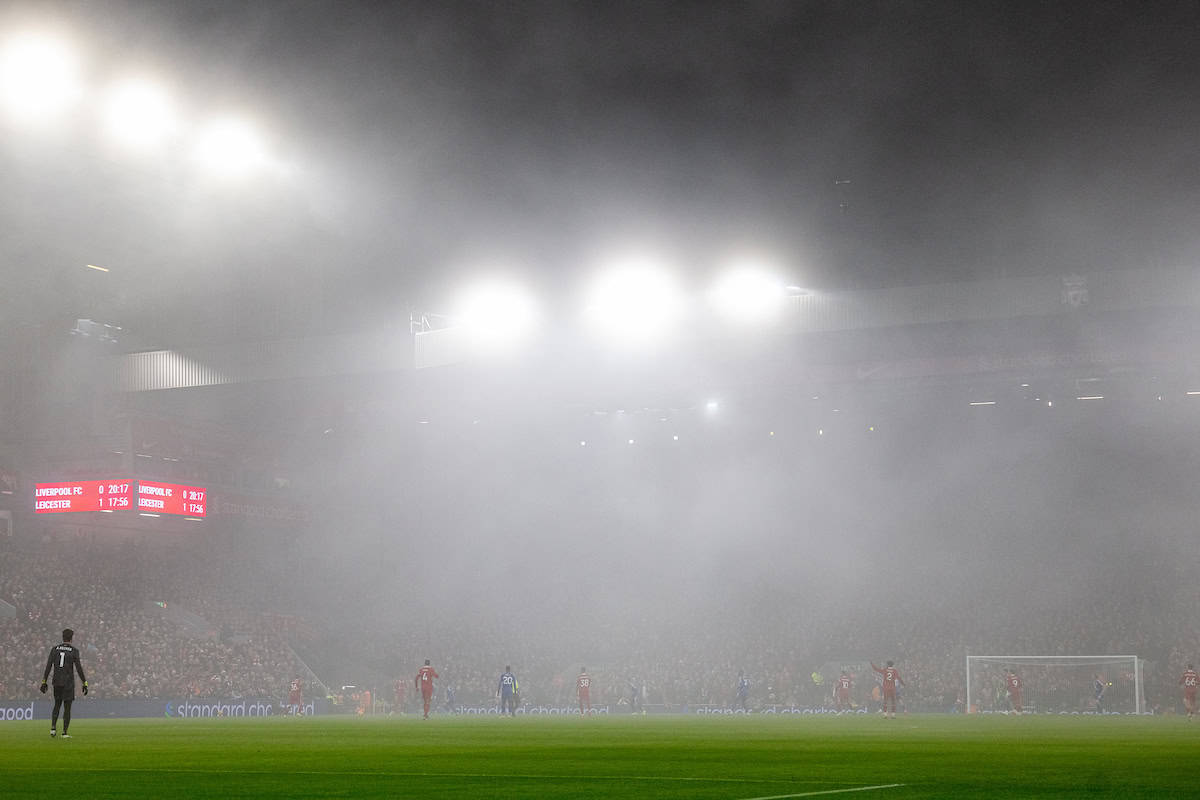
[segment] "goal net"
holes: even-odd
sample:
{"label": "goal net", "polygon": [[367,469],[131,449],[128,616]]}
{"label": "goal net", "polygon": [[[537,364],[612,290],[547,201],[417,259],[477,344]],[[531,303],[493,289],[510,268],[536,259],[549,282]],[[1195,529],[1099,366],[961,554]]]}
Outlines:
{"label": "goal net", "polygon": [[1020,699],[1024,713],[1108,713],[1141,714],[1143,709],[1141,661],[1133,655],[1026,656],[966,655],[966,705],[969,712],[989,713],[1010,711],[1013,705],[1009,690],[1008,671],[1016,675],[1020,685]]}

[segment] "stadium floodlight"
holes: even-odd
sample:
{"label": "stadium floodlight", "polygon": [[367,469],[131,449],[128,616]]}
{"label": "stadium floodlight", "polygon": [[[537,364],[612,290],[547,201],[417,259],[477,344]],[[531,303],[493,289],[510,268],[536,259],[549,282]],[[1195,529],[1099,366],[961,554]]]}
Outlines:
{"label": "stadium floodlight", "polygon": [[48,35],[27,34],[7,40],[0,49],[0,101],[7,115],[24,122],[40,123],[58,117],[80,99],[83,93],[79,60],[74,50],[64,41]]}
{"label": "stadium floodlight", "polygon": [[784,282],[767,270],[756,266],[738,266],[719,278],[710,291],[709,299],[715,311],[728,321],[743,325],[753,325],[769,323],[777,319],[783,308],[788,289]]}
{"label": "stadium floodlight", "polygon": [[104,121],[105,132],[115,141],[123,146],[144,149],[163,145],[176,126],[176,118],[172,102],[167,92],[160,85],[141,79],[130,79],[113,86],[107,93]]}
{"label": "stadium floodlight", "polygon": [[623,348],[632,349],[651,347],[667,338],[683,315],[684,305],[682,294],[674,278],[666,271],[650,261],[640,259],[616,264],[598,275],[589,287],[584,310],[585,322],[594,333]]}
{"label": "stadium floodlight", "polygon": [[211,121],[199,131],[194,153],[196,162],[211,174],[226,178],[243,176],[266,165],[267,161],[266,149],[262,136],[254,126],[242,119],[227,117]]}
{"label": "stadium floodlight", "polygon": [[540,320],[539,307],[532,294],[520,285],[500,279],[489,279],[473,285],[463,291],[454,306],[452,316],[457,326],[461,328],[474,348],[490,351],[509,350],[527,340],[533,334]]}

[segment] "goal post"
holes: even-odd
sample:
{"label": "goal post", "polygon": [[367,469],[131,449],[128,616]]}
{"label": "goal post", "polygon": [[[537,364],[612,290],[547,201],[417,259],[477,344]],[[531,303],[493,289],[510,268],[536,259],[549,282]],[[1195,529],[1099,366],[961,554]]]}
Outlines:
{"label": "goal post", "polygon": [[[965,709],[969,712],[994,712],[1008,710],[1009,704],[1005,674],[1011,669],[1021,680],[1023,701],[1026,711],[1034,713],[1109,713],[1142,714],[1144,703],[1142,661],[1135,655],[1074,655],[1070,656],[1006,655],[975,655],[968,653],[966,657]],[[1097,677],[1101,683],[1101,691],[1098,699],[1095,684]]]}

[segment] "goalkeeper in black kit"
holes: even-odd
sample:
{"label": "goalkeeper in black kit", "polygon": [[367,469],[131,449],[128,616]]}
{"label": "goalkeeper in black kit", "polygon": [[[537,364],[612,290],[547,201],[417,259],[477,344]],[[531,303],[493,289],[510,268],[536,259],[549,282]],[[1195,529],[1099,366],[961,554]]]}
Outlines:
{"label": "goalkeeper in black kit", "polygon": [[73,637],[73,630],[65,628],[62,632],[62,643],[53,647],[50,651],[40,687],[42,693],[47,692],[47,679],[53,670],[52,682],[54,699],[50,736],[55,737],[60,708],[63,713],[62,738],[71,738],[68,732],[71,718],[71,707],[74,699],[75,685],[74,675],[77,671],[82,684],[82,694],[88,695],[88,683],[81,665],[79,650],[71,644]]}

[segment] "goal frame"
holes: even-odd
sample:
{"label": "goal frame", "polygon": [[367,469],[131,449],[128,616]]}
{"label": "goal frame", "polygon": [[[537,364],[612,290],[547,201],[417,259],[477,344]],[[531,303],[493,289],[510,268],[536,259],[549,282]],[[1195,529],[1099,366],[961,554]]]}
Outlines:
{"label": "goal frame", "polygon": [[1079,655],[1059,656],[1037,655],[1001,655],[973,654],[967,652],[965,658],[966,676],[965,711],[969,713],[972,706],[972,696],[971,681],[973,661],[997,663],[1005,662],[1015,665],[1070,665],[1091,662],[1098,665],[1127,663],[1133,665],[1135,711],[1136,715],[1143,715],[1142,668],[1142,659],[1135,655]]}

